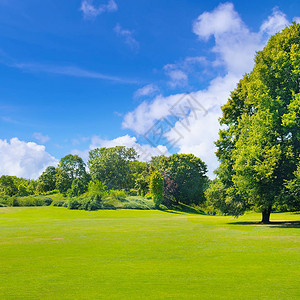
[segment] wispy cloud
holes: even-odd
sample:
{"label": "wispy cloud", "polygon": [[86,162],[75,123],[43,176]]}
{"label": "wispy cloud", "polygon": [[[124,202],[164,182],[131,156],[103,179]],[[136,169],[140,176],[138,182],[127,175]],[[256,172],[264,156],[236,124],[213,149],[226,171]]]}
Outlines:
{"label": "wispy cloud", "polygon": [[65,66],[47,65],[36,63],[15,63],[9,66],[11,66],[25,71],[37,73],[47,73],[61,75],[76,77],[88,78],[104,80],[115,82],[133,84],[137,83],[137,81],[133,79],[128,79],[115,76],[107,75],[102,73],[91,71],[74,66]]}
{"label": "wispy cloud", "polygon": [[35,132],[34,134],[33,132],[33,137],[39,142],[43,144],[49,141],[50,139],[51,138],[47,135],[43,135],[43,134],[39,132]]}
{"label": "wispy cloud", "polygon": [[16,120],[11,118],[12,117],[6,116],[1,116],[0,119],[1,120],[6,123],[14,124],[17,125],[21,125],[21,122],[20,122]]}
{"label": "wispy cloud", "polygon": [[97,8],[94,4],[93,6],[93,0],[85,0],[81,2],[81,5],[80,10],[82,11],[85,18],[94,18],[101,14],[105,12],[112,12],[117,11],[118,7],[115,1],[114,0],[110,0],[105,4],[99,5]]}
{"label": "wispy cloud", "polygon": [[159,91],[159,89],[156,85],[152,84],[149,84],[137,90],[134,94],[134,98],[139,98],[147,96],[151,96],[157,92]]}
{"label": "wispy cloud", "polygon": [[134,31],[129,30],[121,27],[120,24],[117,24],[114,29],[114,30],[118,36],[122,37],[124,40],[124,41],[132,50],[137,51],[139,50],[139,42],[133,37]]}

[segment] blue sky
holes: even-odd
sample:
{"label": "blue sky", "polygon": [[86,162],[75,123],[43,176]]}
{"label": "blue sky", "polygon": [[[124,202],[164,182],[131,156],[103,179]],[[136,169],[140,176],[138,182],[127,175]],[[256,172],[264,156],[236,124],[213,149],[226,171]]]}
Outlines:
{"label": "blue sky", "polygon": [[[121,145],[136,147],[145,161],[149,155],[167,154],[176,152],[193,153],[201,158],[208,164],[211,176],[217,164],[213,142],[217,137],[220,106],[226,102],[230,92],[243,74],[252,70],[255,51],[261,50],[271,35],[281,30],[294,20],[299,22],[300,12],[298,1],[236,1],[230,2],[208,1],[182,1],[84,0],[68,1],[48,0],[40,1],[0,0],[0,174],[5,174],[36,178],[47,165],[55,165],[60,158],[69,153],[76,153],[87,159],[88,151],[95,147]],[[197,116],[188,108],[186,112],[188,117],[183,126],[181,114],[176,120],[170,111],[170,107],[185,107],[195,99],[198,106]],[[155,141],[149,137],[149,132],[158,121],[166,127],[171,123],[171,130],[164,130],[165,140]]]}

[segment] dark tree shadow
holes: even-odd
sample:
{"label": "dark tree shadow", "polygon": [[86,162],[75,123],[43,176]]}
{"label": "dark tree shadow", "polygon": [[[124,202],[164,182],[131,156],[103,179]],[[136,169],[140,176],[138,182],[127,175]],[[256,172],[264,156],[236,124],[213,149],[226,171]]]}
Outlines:
{"label": "dark tree shadow", "polygon": [[231,222],[227,224],[231,225],[256,225],[272,227],[281,228],[300,228],[300,221],[270,221],[270,223],[266,224],[264,224],[260,222]]}

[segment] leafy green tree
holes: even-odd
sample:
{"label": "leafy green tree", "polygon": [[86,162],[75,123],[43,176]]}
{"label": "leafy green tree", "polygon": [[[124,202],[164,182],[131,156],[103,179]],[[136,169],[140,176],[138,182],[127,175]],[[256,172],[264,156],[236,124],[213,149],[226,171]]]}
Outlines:
{"label": "leafy green tree", "polygon": [[106,192],[107,188],[103,183],[98,180],[94,181],[90,181],[88,185],[88,191],[89,195],[94,196],[98,195],[99,196],[103,196]]}
{"label": "leafy green tree", "polygon": [[153,172],[150,178],[150,192],[152,196],[155,205],[157,208],[161,204],[163,197],[163,178],[161,174],[157,171]]}
{"label": "leafy green tree", "polygon": [[38,180],[39,182],[39,191],[44,192],[46,192],[54,190],[56,187],[56,171],[55,167],[51,166],[50,166],[46,168],[46,169],[41,175]]}
{"label": "leafy green tree", "polygon": [[[285,182],[293,179],[300,151],[300,138],[299,127],[300,105],[299,97],[300,77],[300,25],[295,23],[271,38],[265,48],[256,54],[254,70],[242,78],[228,101],[222,108],[223,114],[220,122],[224,127],[219,134],[219,139],[216,143],[218,149],[217,153],[220,163],[217,173],[220,183],[214,183],[212,188],[222,190],[223,203],[217,204],[224,213],[232,214],[237,216],[244,213],[246,209],[254,208],[262,212],[262,223],[268,223],[272,209],[275,205],[284,201]],[[207,193],[212,195],[213,191]]]}
{"label": "leafy green tree", "polygon": [[72,182],[70,182],[70,179],[67,173],[62,169],[57,169],[56,178],[56,188],[58,189],[60,193],[65,194],[71,187]]}
{"label": "leafy green tree", "polygon": [[163,175],[165,179],[165,184],[169,186],[169,190],[165,192],[170,196],[173,196],[176,202],[181,202],[187,204],[199,204],[205,201],[204,192],[208,179],[206,175],[207,171],[207,166],[201,159],[191,154],[174,154],[168,157],[162,156],[154,159],[155,163],[152,169],[158,169]]}
{"label": "leafy green tree", "polygon": [[59,165],[56,171],[56,186],[58,190],[62,193],[66,193],[67,190],[71,188],[72,183],[74,179],[76,179],[80,180],[81,184],[87,188],[87,185],[89,181],[89,176],[86,171],[86,166],[82,159],[78,155],[74,155],[70,154],[61,159],[59,163]]}
{"label": "leafy green tree", "polygon": [[0,192],[5,195],[10,196],[16,195],[18,192],[18,188],[15,183],[14,181],[14,177],[13,176],[3,175],[0,178]]}
{"label": "leafy green tree", "polygon": [[[294,178],[286,182],[286,186],[288,195],[290,197],[284,197],[284,204],[285,204],[290,208],[293,210],[300,210],[300,158],[299,156],[299,161],[297,169],[294,173]],[[284,195],[286,195],[284,190]]]}
{"label": "leafy green tree", "polygon": [[27,187],[26,185],[25,187],[25,185],[21,183],[18,187],[18,195],[21,196],[28,196],[29,194]]}
{"label": "leafy green tree", "polygon": [[79,178],[75,178],[72,183],[71,187],[67,192],[69,196],[74,197],[78,196],[82,194],[86,191],[86,186]]}
{"label": "leafy green tree", "polygon": [[92,179],[93,181],[98,180],[105,184],[108,189],[127,189],[131,187],[132,181],[132,173],[130,167],[131,166],[130,162],[137,160],[137,155],[136,151],[132,148],[127,148],[123,146],[117,146],[110,148],[98,148],[89,152],[89,156],[88,165]]}

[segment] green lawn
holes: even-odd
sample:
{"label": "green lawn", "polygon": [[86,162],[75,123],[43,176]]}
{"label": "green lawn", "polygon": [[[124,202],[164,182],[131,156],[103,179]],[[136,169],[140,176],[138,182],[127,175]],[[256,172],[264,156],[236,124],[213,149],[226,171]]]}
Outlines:
{"label": "green lawn", "polygon": [[[0,299],[200,299],[300,299],[300,228],[298,223],[267,225],[257,225],[250,222],[260,220],[260,214],[250,214],[238,219],[227,217],[208,216],[152,211],[125,210],[89,212],[83,211],[72,211],[65,208],[49,207],[37,208],[0,208]],[[300,214],[272,214],[271,220],[281,220],[300,221]]]}

